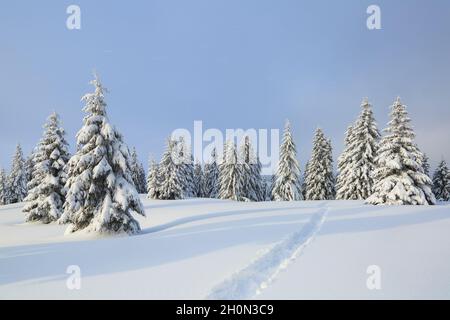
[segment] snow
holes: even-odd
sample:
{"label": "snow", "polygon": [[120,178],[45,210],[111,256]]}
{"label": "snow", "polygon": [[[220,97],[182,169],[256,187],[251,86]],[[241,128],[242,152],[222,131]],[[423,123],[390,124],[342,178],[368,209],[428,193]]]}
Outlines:
{"label": "snow", "polygon": [[[55,224],[24,223],[23,203],[0,206],[0,298],[79,299],[205,299],[209,298],[276,299],[347,298],[390,299],[427,298],[450,299],[450,293],[450,203],[441,203],[436,206],[369,206],[360,201],[239,202],[212,199],[162,200],[147,200],[143,194],[141,198],[148,218],[137,216],[143,232],[134,236],[102,236],[81,232],[63,235],[67,226]],[[381,290],[369,290],[366,285],[368,266],[379,266],[381,273]],[[81,289],[69,290],[66,283],[70,275],[65,272],[72,265],[80,266],[81,273]]]}

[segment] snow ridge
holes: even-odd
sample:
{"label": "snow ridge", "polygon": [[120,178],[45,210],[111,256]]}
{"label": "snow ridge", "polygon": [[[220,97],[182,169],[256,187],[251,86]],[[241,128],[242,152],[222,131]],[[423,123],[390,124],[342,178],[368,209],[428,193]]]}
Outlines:
{"label": "snow ridge", "polygon": [[273,246],[270,250],[243,269],[237,272],[223,282],[213,288],[206,298],[216,300],[250,299],[258,295],[272,283],[276,279],[280,272],[287,268],[289,264],[299,257],[308,244],[313,240],[317,233],[321,228],[326,218],[328,208],[321,208],[317,213],[316,212],[302,229],[289,235],[283,240]]}

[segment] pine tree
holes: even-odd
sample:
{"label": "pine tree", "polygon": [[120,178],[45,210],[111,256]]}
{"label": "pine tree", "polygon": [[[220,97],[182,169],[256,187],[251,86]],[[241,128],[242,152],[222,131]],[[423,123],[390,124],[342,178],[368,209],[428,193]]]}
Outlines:
{"label": "pine tree", "polygon": [[342,153],[338,158],[337,166],[338,170],[338,175],[336,181],[336,186],[337,194],[336,198],[339,200],[345,199],[345,180],[348,175],[351,168],[352,160],[350,155],[351,151],[350,147],[353,139],[352,135],[353,131],[353,127],[351,124],[347,129],[345,136],[344,145],[344,149]]}
{"label": "pine tree", "polygon": [[65,191],[64,187],[67,176],[65,171],[65,167],[69,159],[68,144],[64,138],[65,132],[60,126],[58,114],[54,113],[49,116],[44,128],[45,130],[42,138],[33,156],[33,161],[34,165],[32,169],[33,176],[32,180],[28,183],[29,193],[25,200],[30,202],[24,207],[23,211],[27,212],[26,221],[39,221],[43,223],[49,223],[55,221],[61,216],[63,204],[65,200]]}
{"label": "pine tree", "polygon": [[365,200],[373,193],[373,172],[375,169],[375,160],[377,152],[380,135],[373,115],[372,108],[367,99],[364,99],[361,105],[362,111],[358,119],[355,124],[348,133],[347,142],[347,147],[340,159],[339,168],[339,173],[337,187],[337,198],[345,200]]}
{"label": "pine tree", "polygon": [[326,139],[322,131],[319,127],[316,131],[313,143],[313,147],[311,159],[309,160],[308,167],[308,171],[305,183],[306,185],[306,200],[329,200],[334,199],[335,192],[334,189],[334,182],[333,165],[331,144],[330,140]]}
{"label": "pine tree", "polygon": [[159,195],[159,199],[166,200],[172,200],[183,199],[184,195],[184,182],[180,174],[179,152],[178,147],[177,141],[173,140],[170,137],[167,142],[167,146],[159,165],[159,170],[158,174],[160,178],[160,182],[158,190]]}
{"label": "pine tree", "polygon": [[8,203],[13,203],[22,202],[25,198],[27,194],[27,185],[25,165],[25,161],[23,157],[23,152],[19,143],[16,148],[15,154],[13,158],[12,167],[10,174],[8,178],[8,182],[7,195]]}
{"label": "pine tree", "polygon": [[430,177],[430,168],[429,159],[428,157],[424,152],[423,157],[423,161],[422,165],[424,173],[428,176]]}
{"label": "pine tree", "polygon": [[410,122],[406,108],[401,102],[398,97],[392,106],[392,110],[390,115],[391,119],[386,130],[385,128],[386,135],[381,139],[376,160],[376,168],[374,172],[374,192],[365,202],[376,205],[380,204],[395,205],[418,205],[435,204],[435,198],[431,190],[432,182],[430,178],[424,174],[422,165],[423,159],[423,155],[414,142],[415,135]]}
{"label": "pine tree", "polygon": [[94,92],[85,95],[82,99],[86,104],[83,111],[87,114],[83,119],[84,125],[77,134],[77,152],[69,161],[68,179],[66,184],[67,192],[66,201],[64,205],[64,213],[59,222],[71,222],[68,232],[73,232],[83,229],[89,231],[104,233],[123,233],[134,234],[140,231],[140,225],[132,216],[133,212],[145,216],[144,209],[131,177],[131,161],[128,147],[123,141],[122,135],[111,125],[107,116],[106,105],[104,98],[105,90],[97,77],[91,83],[95,88]]}
{"label": "pine tree", "polygon": [[0,168],[0,205],[3,205],[8,204],[7,195],[7,177],[4,169],[2,168]]}
{"label": "pine tree", "polygon": [[290,123],[286,121],[282,143],[280,147],[280,156],[277,170],[274,179],[275,179],[272,191],[272,198],[276,201],[293,201],[302,200],[302,195],[300,182],[299,178],[300,174],[299,164],[296,158],[296,149],[291,132]]}
{"label": "pine tree", "polygon": [[159,188],[159,187],[158,164],[151,158],[150,157],[149,163],[149,167],[147,181],[147,198],[150,199],[160,199]]}
{"label": "pine tree", "polygon": [[194,172],[194,197],[198,197],[199,198],[203,197],[203,187],[204,181],[203,170],[201,165],[198,161],[195,163]]}
{"label": "pine tree", "polygon": [[187,144],[183,137],[180,137],[178,141],[176,141],[177,157],[176,165],[175,167],[181,186],[182,193],[181,198],[182,199],[195,196],[194,173],[194,160],[190,148]]}
{"label": "pine tree", "polygon": [[146,193],[146,181],[145,172],[142,165],[138,159],[138,156],[135,148],[133,148],[133,150],[131,154],[131,163],[132,179],[138,193],[142,194]]}
{"label": "pine tree", "polygon": [[224,160],[220,165],[219,180],[220,185],[219,196],[220,199],[226,199],[238,201],[242,201],[242,192],[241,177],[240,179],[241,172],[240,167],[238,161],[238,157],[236,147],[234,142],[230,141],[225,144],[226,150]]}
{"label": "pine tree", "polygon": [[25,162],[26,177],[27,181],[28,190],[29,190],[33,189],[28,186],[28,185],[31,181],[33,178],[34,160],[35,153],[36,151],[34,149],[33,151],[27,158]]}
{"label": "pine tree", "polygon": [[219,172],[218,161],[216,152],[215,147],[211,153],[211,158],[210,162],[206,163],[204,169],[204,184],[203,196],[210,198],[218,198],[219,192]]}
{"label": "pine tree", "polygon": [[254,153],[250,140],[248,136],[246,136],[242,145],[240,149],[239,158],[239,162],[241,173],[240,177],[241,181],[240,183],[242,187],[242,199],[248,201],[259,201],[263,198],[262,192],[261,169],[261,164],[259,160]]}
{"label": "pine tree", "polygon": [[444,159],[439,164],[434,173],[433,178],[433,192],[437,200],[444,201],[450,201],[450,173],[447,165]]}

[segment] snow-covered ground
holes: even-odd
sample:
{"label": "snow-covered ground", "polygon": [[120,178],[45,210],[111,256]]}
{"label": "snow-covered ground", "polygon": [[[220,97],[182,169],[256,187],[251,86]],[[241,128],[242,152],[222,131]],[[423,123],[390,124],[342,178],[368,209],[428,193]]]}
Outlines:
{"label": "snow-covered ground", "polygon": [[[148,218],[138,217],[143,234],[130,237],[98,237],[84,234],[64,235],[65,226],[55,225],[25,224],[21,204],[0,206],[0,298],[86,299],[208,299],[223,298],[260,299],[361,298],[365,299],[398,298],[450,298],[450,205],[403,207],[368,206],[356,201],[324,201],[241,203],[209,199],[196,199],[180,201],[150,201],[142,197]],[[70,265],[80,266],[81,274],[81,289],[68,290],[67,281],[71,275],[65,272]],[[380,290],[369,290],[366,284],[368,278],[380,275]],[[380,274],[367,274],[367,268],[375,265]]]}

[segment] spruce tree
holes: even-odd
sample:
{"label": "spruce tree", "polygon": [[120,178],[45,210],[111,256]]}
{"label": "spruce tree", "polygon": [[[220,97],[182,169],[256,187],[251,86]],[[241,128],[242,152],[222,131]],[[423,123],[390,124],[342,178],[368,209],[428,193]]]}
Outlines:
{"label": "spruce tree", "polygon": [[2,168],[0,168],[0,205],[3,205],[8,204],[7,195],[7,177],[4,169]]}
{"label": "spruce tree", "polygon": [[411,125],[405,105],[404,106],[398,97],[391,108],[390,121],[387,128],[385,130],[386,134],[380,141],[378,153],[376,160],[376,168],[374,172],[374,192],[365,202],[376,205],[380,204],[395,205],[430,205],[435,204],[435,198],[431,190],[432,182],[430,178],[424,173],[422,165],[423,155],[414,142],[415,135]]}
{"label": "spruce tree", "polygon": [[183,189],[185,185],[183,180],[180,174],[180,168],[181,166],[179,158],[179,153],[177,141],[169,138],[167,142],[166,150],[163,154],[159,167],[158,173],[160,178],[160,182],[158,190],[159,198],[163,200],[176,200],[184,198],[184,191]]}
{"label": "spruce tree", "polygon": [[430,177],[430,168],[429,159],[427,155],[427,154],[424,153],[423,156],[423,160],[422,164],[423,170],[426,175]]}
{"label": "spruce tree", "polygon": [[33,157],[33,161],[34,165],[32,169],[33,176],[32,180],[28,183],[29,193],[25,200],[30,202],[24,207],[23,211],[27,213],[26,217],[26,221],[39,221],[43,223],[49,223],[57,220],[61,216],[65,199],[65,191],[64,187],[67,176],[65,170],[66,165],[69,159],[68,144],[65,139],[65,133],[64,129],[60,127],[59,117],[55,112],[49,116],[44,127],[44,134],[35,151]]}
{"label": "spruce tree", "polygon": [[195,163],[194,172],[194,197],[198,197],[199,198],[203,197],[203,187],[204,181],[203,170],[201,165],[198,161]]}
{"label": "spruce tree", "polygon": [[8,178],[8,182],[7,195],[8,203],[15,203],[23,201],[27,195],[27,182],[25,166],[25,161],[23,157],[23,153],[20,144],[18,144],[13,158],[12,167],[10,174]]}
{"label": "spruce tree", "polygon": [[315,133],[313,144],[312,156],[311,157],[308,164],[308,171],[305,182],[306,188],[306,200],[329,200],[334,199],[335,194],[334,187],[334,182],[333,165],[331,144],[330,140],[326,139],[322,131],[319,127]]}
{"label": "spruce tree", "polygon": [[158,165],[151,157],[149,160],[149,166],[147,180],[147,198],[150,199],[158,199],[160,198],[159,191],[159,186]]}
{"label": "spruce tree", "polygon": [[448,167],[444,159],[439,164],[434,173],[433,178],[433,192],[437,200],[444,201],[450,201],[450,175]]}
{"label": "spruce tree", "polygon": [[229,141],[225,143],[226,150],[224,160],[220,165],[219,180],[220,184],[219,197],[221,199],[225,199],[239,201],[243,201],[242,197],[241,172],[241,168],[238,162],[238,157],[236,147],[233,141]]}
{"label": "spruce tree", "polygon": [[248,136],[246,136],[242,145],[240,149],[239,157],[238,159],[241,172],[241,181],[240,183],[242,187],[242,199],[248,201],[260,201],[262,196],[261,165],[258,158],[254,153],[250,140]]}
{"label": "spruce tree", "polygon": [[274,179],[274,183],[272,191],[272,197],[274,201],[293,201],[302,200],[301,184],[299,179],[300,175],[299,163],[296,157],[297,155],[296,147],[292,135],[289,121],[286,121],[282,143],[280,147],[280,155],[277,170]]}
{"label": "spruce tree", "polygon": [[132,179],[138,193],[142,194],[146,193],[146,181],[145,172],[141,163],[140,162],[135,148],[134,147],[131,153],[131,163]]}
{"label": "spruce tree", "polygon": [[63,214],[59,222],[72,222],[67,231],[72,232],[83,230],[102,233],[121,233],[134,234],[140,232],[140,224],[132,217],[133,212],[145,216],[144,209],[132,180],[131,163],[129,149],[123,141],[122,135],[110,124],[106,110],[107,105],[104,99],[105,90],[97,77],[91,83],[95,89],[93,93],[86,94],[82,99],[85,103],[83,110],[86,114],[83,121],[84,125],[77,134],[77,153],[69,159],[68,168],[67,193]]}
{"label": "spruce tree", "polygon": [[215,147],[211,153],[211,157],[210,161],[205,164],[204,171],[204,185],[203,196],[210,198],[218,198],[219,192],[219,172],[218,161],[216,152]]}
{"label": "spruce tree", "polygon": [[339,175],[337,181],[337,199],[348,200],[365,200],[372,194],[373,188],[373,172],[375,169],[375,160],[377,152],[380,135],[373,115],[372,108],[367,99],[364,99],[361,105],[362,111],[358,119],[347,135],[346,142],[346,147],[343,154],[340,158],[339,165]]}

